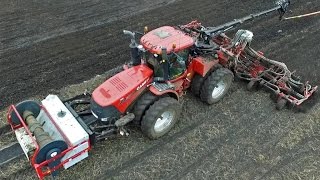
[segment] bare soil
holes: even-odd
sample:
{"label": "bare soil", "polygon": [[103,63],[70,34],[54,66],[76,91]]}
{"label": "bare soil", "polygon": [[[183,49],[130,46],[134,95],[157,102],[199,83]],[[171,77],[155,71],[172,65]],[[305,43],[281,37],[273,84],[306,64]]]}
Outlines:
{"label": "bare soil", "polygon": [[[311,107],[307,113],[297,113],[290,110],[276,111],[267,93],[260,91],[255,93],[247,92],[244,83],[235,82],[226,97],[220,102],[212,106],[207,106],[189,93],[182,100],[184,110],[177,126],[167,135],[156,141],[149,140],[142,135],[137,127],[131,127],[131,137],[107,141],[96,145],[90,153],[90,157],[77,165],[60,173],[59,179],[320,179],[320,149],[319,138],[320,104],[318,103]],[[141,30],[147,24],[151,29],[163,25],[183,24],[198,18],[205,25],[217,25],[272,6],[270,1],[255,1],[251,0],[241,1],[213,1],[203,0],[165,1],[161,4],[154,5],[152,1],[145,0],[130,4],[121,9],[121,1],[81,1],[77,3],[69,1],[45,2],[37,3],[25,2],[21,7],[7,0],[1,8],[0,50],[0,94],[3,110],[0,117],[3,124],[5,120],[4,113],[7,105],[32,97],[39,100],[49,93],[58,93],[62,98],[81,93],[86,89],[90,90],[107,76],[106,71],[121,64],[129,59],[128,40],[122,34],[122,29]],[[298,73],[315,84],[320,84],[320,63],[319,58],[320,20],[318,16],[295,20],[279,22],[276,16],[271,15],[266,18],[259,19],[240,27],[254,32],[255,38],[252,46],[264,52],[269,57],[286,63],[290,69],[296,69]],[[0,178],[17,179],[32,179],[37,178],[25,159],[19,159],[0,169]],[[294,13],[289,15],[300,14],[320,10],[320,0],[308,0],[303,2],[294,1],[291,7]],[[63,15],[61,11],[72,12],[73,16]],[[25,39],[27,43],[20,45],[21,39]],[[34,20],[24,19],[28,15]],[[4,140],[0,144],[13,140]],[[109,21],[109,17],[117,17]],[[104,75],[95,77],[98,73]],[[82,82],[93,77],[90,81]]]}

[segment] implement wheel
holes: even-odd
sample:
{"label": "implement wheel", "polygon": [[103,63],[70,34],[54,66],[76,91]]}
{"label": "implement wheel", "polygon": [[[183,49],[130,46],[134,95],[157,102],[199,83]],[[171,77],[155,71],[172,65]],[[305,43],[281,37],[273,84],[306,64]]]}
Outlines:
{"label": "implement wheel", "polygon": [[181,110],[181,106],[177,100],[171,97],[164,97],[162,98],[161,98],[152,105],[150,107],[142,118],[141,125],[141,129],[144,134],[151,139],[156,139],[164,135],[171,130],[178,120]]}
{"label": "implement wheel", "polygon": [[205,80],[201,90],[200,97],[203,102],[205,102],[210,105],[219,101],[223,98],[230,88],[233,80],[233,73],[228,69],[224,68],[220,68],[216,70]]}
{"label": "implement wheel", "polygon": [[287,100],[282,98],[281,98],[277,101],[276,105],[276,109],[279,110],[280,110],[284,109],[287,103]]}
{"label": "implement wheel", "polygon": [[258,81],[252,80],[247,84],[247,90],[252,92],[258,90],[258,85],[259,85]]}

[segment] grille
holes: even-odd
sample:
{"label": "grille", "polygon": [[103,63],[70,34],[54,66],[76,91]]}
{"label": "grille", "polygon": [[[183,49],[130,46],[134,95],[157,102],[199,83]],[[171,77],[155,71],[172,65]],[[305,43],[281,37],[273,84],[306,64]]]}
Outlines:
{"label": "grille", "polygon": [[120,118],[120,113],[115,107],[111,105],[106,107],[103,107],[99,105],[92,99],[91,100],[91,104],[90,102],[92,112],[99,117],[98,118],[98,119],[105,118],[109,120],[117,119]]}
{"label": "grille", "polygon": [[110,81],[112,85],[116,87],[119,91],[120,92],[126,89],[127,87],[128,89],[128,85],[122,81],[119,77],[115,77],[110,80]]}

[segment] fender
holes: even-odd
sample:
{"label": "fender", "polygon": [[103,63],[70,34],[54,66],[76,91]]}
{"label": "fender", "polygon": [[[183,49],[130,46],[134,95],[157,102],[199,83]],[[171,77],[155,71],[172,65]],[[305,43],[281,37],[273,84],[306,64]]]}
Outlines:
{"label": "fender", "polygon": [[198,56],[200,57],[197,57],[193,58],[192,62],[192,66],[194,71],[195,72],[203,77],[205,77],[208,72],[215,66],[218,64],[219,64],[219,60],[217,60],[212,57],[212,59],[208,59],[203,57]]}
{"label": "fender", "polygon": [[179,100],[179,96],[177,92],[171,89],[163,91],[160,91],[157,89],[152,85],[149,87],[150,92],[154,93],[153,94],[157,96],[161,96],[167,94],[171,97],[175,98],[175,99]]}

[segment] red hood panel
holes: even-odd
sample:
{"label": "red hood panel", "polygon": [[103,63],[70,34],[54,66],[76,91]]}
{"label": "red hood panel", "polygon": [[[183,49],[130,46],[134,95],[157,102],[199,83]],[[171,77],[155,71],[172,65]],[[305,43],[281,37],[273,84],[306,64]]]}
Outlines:
{"label": "red hood panel", "polygon": [[121,98],[125,97],[134,91],[136,91],[139,85],[141,85],[147,79],[152,75],[153,71],[145,65],[139,65],[130,68],[119,73],[107,80],[97,88],[93,91],[92,96],[93,100],[98,104],[103,107],[113,104],[120,100]]}
{"label": "red hood panel", "polygon": [[174,45],[172,44],[176,44],[175,52],[176,52],[189,47],[193,45],[194,43],[194,39],[181,31],[174,28],[174,27],[169,26],[165,26],[153,30],[144,35],[141,39],[140,42],[143,46],[145,49],[149,49],[150,52],[155,54],[159,54],[161,53],[161,49],[162,47],[166,47],[167,48],[167,52],[169,53],[173,50],[172,46]]}

